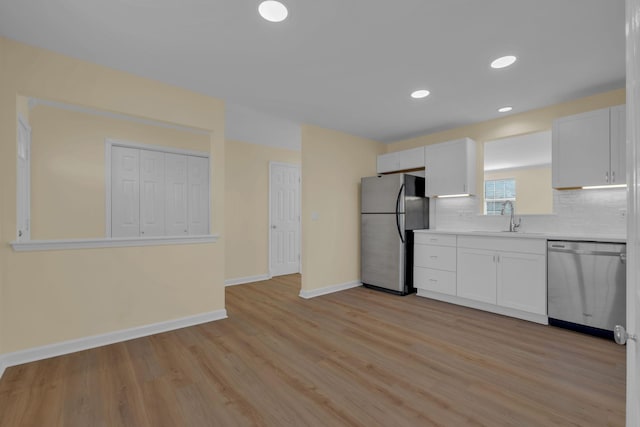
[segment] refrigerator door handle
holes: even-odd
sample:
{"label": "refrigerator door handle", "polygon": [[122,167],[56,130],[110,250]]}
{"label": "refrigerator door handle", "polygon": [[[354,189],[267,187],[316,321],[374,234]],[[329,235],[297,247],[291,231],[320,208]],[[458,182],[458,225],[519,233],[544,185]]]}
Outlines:
{"label": "refrigerator door handle", "polygon": [[400,225],[399,216],[399,210],[400,200],[405,186],[406,185],[402,184],[398,193],[396,203],[396,213],[395,211],[396,217],[396,223],[400,239],[403,244],[405,243],[404,239]]}

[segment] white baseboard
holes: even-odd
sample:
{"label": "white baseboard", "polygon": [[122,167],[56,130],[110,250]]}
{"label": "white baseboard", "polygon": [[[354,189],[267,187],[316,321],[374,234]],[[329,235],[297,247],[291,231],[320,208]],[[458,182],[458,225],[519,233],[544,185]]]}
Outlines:
{"label": "white baseboard", "polygon": [[339,284],[311,290],[301,290],[299,294],[300,298],[308,299],[323,295],[341,291],[361,286],[363,284],[359,281],[346,282],[348,283]]}
{"label": "white baseboard", "polygon": [[6,368],[13,366],[62,355],[98,347],[164,332],[227,318],[227,313],[225,309],[214,311],[162,322],[132,328],[108,333],[71,340],[0,355],[0,379]]}
{"label": "white baseboard", "polygon": [[264,274],[260,275],[250,276],[224,280],[224,286],[232,286],[249,283],[268,280],[272,278],[272,276],[268,274]]}

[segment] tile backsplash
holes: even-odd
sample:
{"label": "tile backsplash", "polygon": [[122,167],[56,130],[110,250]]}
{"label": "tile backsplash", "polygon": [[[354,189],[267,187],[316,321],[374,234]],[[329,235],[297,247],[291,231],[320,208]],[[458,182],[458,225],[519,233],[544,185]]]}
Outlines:
{"label": "tile backsplash", "polygon": [[[626,189],[622,188],[608,189],[578,190],[553,190],[554,214],[546,215],[522,215],[522,224],[520,230],[524,232],[540,232],[570,234],[605,235],[625,235],[627,218]],[[430,210],[430,223],[432,229],[462,230],[476,230],[497,231],[507,229],[509,220],[507,216],[490,216],[480,215],[480,197],[465,197],[463,198],[449,198],[431,199]],[[519,217],[516,208],[516,216]]]}

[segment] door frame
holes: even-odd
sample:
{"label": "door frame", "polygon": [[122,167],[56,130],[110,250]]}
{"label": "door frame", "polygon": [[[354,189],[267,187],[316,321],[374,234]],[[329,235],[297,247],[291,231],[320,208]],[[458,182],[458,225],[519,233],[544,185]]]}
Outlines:
{"label": "door frame", "polygon": [[271,233],[272,219],[271,215],[272,209],[272,173],[274,166],[281,166],[294,167],[298,169],[298,200],[298,204],[297,208],[299,213],[298,227],[298,250],[299,254],[298,263],[298,273],[302,273],[302,235],[301,219],[302,213],[301,194],[302,186],[301,165],[292,163],[269,161],[269,167],[268,171],[269,175],[268,186],[268,255],[268,272],[269,278],[273,278],[272,263],[272,238]]}
{"label": "door frame", "polygon": [[[21,113],[17,113],[17,125],[26,129],[28,137],[26,143],[26,160],[24,176],[18,176],[20,173],[17,166],[18,159],[16,155],[16,231],[16,242],[23,242],[31,240],[31,205],[30,201],[31,195],[31,146],[32,144],[31,127],[27,119]],[[22,236],[19,235],[19,226],[22,221],[26,221],[27,227]],[[20,131],[18,128],[17,133],[17,139],[16,144],[19,145]],[[21,180],[25,180],[24,191],[20,188]],[[24,202],[25,212],[20,213],[20,207]],[[18,145],[15,150],[19,150]]]}
{"label": "door frame", "polygon": [[[630,334],[640,335],[640,299],[640,118],[640,55],[637,51],[640,47],[640,24],[637,18],[640,14],[640,0],[626,0],[626,97],[627,127],[627,206],[628,210],[627,233],[627,250],[628,254],[627,271],[627,329]],[[628,341],[626,350],[627,360],[626,421],[626,425],[630,427],[640,426],[640,381],[638,377],[640,373],[640,343],[637,339]]]}

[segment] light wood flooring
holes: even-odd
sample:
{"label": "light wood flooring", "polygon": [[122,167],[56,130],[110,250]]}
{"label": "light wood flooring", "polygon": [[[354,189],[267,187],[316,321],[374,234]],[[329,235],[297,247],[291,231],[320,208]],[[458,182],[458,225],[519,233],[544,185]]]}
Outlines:
{"label": "light wood flooring", "polygon": [[308,300],[298,298],[300,276],[294,275],[226,289],[228,319],[10,368],[0,381],[0,426],[368,426],[623,426],[625,405],[625,348],[597,338],[413,296],[403,297],[357,288]]}

